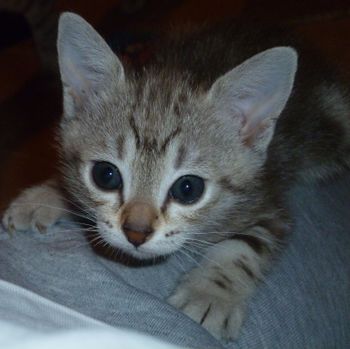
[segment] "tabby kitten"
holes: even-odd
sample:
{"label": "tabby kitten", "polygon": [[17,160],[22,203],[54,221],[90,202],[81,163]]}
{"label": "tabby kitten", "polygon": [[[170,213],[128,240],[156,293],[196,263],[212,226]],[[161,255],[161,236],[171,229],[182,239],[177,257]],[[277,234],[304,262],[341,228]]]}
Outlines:
{"label": "tabby kitten", "polygon": [[[89,213],[103,239],[111,245],[139,259],[168,255],[187,246],[207,246],[201,266],[192,270],[185,276],[169,299],[170,303],[201,324],[217,338],[236,338],[243,320],[246,302],[270,265],[272,257],[290,226],[285,203],[286,193],[294,181],[301,177],[322,176],[331,170],[348,164],[349,136],[349,100],[344,88],[323,70],[321,75],[314,60],[309,68],[303,61],[292,93],[297,67],[297,53],[292,47],[275,47],[267,49],[272,44],[246,32],[236,38],[237,28],[200,30],[167,38],[153,61],[137,72],[122,64],[95,30],[79,16],[66,12],[60,18],[58,34],[58,56],[64,94],[64,112],[59,131],[59,139],[62,161],[62,179],[59,184],[53,180],[26,190],[13,202],[3,217],[3,225],[10,229],[43,231],[65,214],[66,201],[73,201]],[[256,44],[249,45],[251,38]]]}

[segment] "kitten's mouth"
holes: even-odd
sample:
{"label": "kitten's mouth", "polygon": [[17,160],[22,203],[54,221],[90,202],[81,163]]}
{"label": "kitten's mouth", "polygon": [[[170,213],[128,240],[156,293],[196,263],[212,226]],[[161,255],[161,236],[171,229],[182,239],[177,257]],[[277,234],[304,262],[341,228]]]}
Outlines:
{"label": "kitten's mouth", "polygon": [[127,266],[138,267],[158,264],[163,262],[169,255],[157,255],[146,253],[139,254],[132,253],[128,250],[109,244],[104,246],[92,244],[93,250],[99,255],[109,260],[123,264]]}
{"label": "kitten's mouth", "polygon": [[142,261],[146,260],[163,259],[180,249],[182,244],[178,242],[176,244],[171,242],[172,241],[171,237],[180,233],[179,231],[170,231],[164,234],[163,238],[158,238],[153,236],[139,244],[135,244],[135,242],[130,242],[122,232],[108,229],[107,227],[99,225],[99,234],[105,242],[113,248]]}

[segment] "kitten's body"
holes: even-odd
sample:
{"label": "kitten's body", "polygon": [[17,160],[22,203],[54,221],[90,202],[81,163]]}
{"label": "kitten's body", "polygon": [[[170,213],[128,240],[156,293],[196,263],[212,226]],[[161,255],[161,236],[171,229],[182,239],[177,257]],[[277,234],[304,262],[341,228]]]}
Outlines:
{"label": "kitten's body", "polygon": [[[142,259],[169,254],[181,248],[206,247],[206,253],[201,267],[192,270],[180,284],[169,301],[220,338],[236,336],[242,322],[245,303],[270,263],[271,256],[277,249],[290,225],[285,206],[285,197],[290,186],[299,178],[320,177],[348,164],[349,136],[349,99],[344,87],[317,65],[307,63],[307,53],[302,53],[294,89],[290,98],[296,66],[296,54],[292,49],[283,47],[267,50],[242,63],[245,59],[277,44],[290,44],[279,39],[263,41],[251,34],[237,35],[237,27],[203,29],[190,35],[175,35],[165,41],[153,60],[141,71],[135,72],[121,65],[98,35],[85,22],[73,15],[66,15],[61,21],[58,43],[59,58],[65,97],[65,112],[59,135],[61,145],[63,185],[70,198],[90,213],[102,237],[112,245]],[[48,214],[37,214],[39,200],[55,200],[48,193],[56,195],[56,205],[63,206],[59,192],[50,184],[43,187],[28,189],[9,209],[3,218],[6,226],[18,228],[49,224],[62,215],[62,211],[50,209],[50,219],[43,220]],[[189,205],[180,204],[170,193],[176,180],[188,175],[204,178],[205,189],[201,197]],[[118,190],[108,191],[99,189],[91,178],[96,163],[107,162],[117,167],[123,179]],[[32,205],[26,211],[22,205],[31,201]]]}

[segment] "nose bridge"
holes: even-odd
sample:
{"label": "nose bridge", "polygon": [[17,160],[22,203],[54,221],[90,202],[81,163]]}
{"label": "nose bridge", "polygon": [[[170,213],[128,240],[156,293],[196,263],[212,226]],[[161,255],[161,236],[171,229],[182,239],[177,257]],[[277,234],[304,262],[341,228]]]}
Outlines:
{"label": "nose bridge", "polygon": [[135,157],[132,168],[132,176],[131,183],[130,198],[141,198],[131,201],[142,201],[146,202],[150,201],[150,198],[154,198],[154,193],[156,192],[159,185],[159,177],[160,179],[159,170],[159,159],[157,159],[156,154],[152,152],[140,151]]}
{"label": "nose bridge", "polygon": [[146,228],[152,228],[153,222],[156,218],[157,214],[156,210],[153,204],[143,201],[138,200],[134,200],[125,206],[123,213],[123,223],[128,223],[126,224],[131,225],[138,231],[142,231]]}

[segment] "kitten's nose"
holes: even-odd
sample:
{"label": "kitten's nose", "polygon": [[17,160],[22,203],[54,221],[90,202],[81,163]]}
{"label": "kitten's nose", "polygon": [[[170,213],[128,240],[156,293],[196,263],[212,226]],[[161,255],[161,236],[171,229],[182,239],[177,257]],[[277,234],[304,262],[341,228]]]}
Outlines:
{"label": "kitten's nose", "polygon": [[155,209],[149,204],[142,202],[134,202],[128,204],[125,208],[122,215],[122,229],[128,241],[136,247],[140,246],[148,240],[154,231],[153,226],[154,221],[157,219],[157,214]]}
{"label": "kitten's nose", "polygon": [[147,238],[153,233],[153,229],[149,227],[133,227],[132,225],[124,224],[123,224],[122,228],[129,242],[131,243],[136,247],[137,247],[146,242]]}

